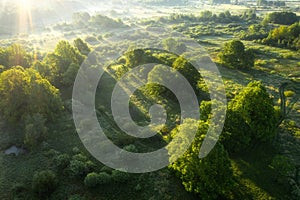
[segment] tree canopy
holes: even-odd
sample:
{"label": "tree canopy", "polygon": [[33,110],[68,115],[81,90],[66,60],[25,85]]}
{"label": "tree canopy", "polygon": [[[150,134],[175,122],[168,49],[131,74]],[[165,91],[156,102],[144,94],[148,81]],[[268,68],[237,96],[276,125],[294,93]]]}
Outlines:
{"label": "tree canopy", "polygon": [[285,25],[290,25],[298,21],[299,20],[296,14],[292,12],[288,12],[284,11],[285,12],[273,12],[266,15],[264,19],[264,23],[271,23]]}
{"label": "tree canopy", "polygon": [[21,66],[17,66],[5,71],[0,74],[0,93],[1,99],[0,101],[1,113],[7,121],[13,122],[17,122],[21,120],[24,120],[26,116],[35,113],[39,113],[49,120],[54,119],[57,114],[59,114],[62,109],[62,102],[60,97],[59,90],[52,86],[49,81],[41,77],[41,75],[36,71],[32,69],[25,69]]}
{"label": "tree canopy", "polygon": [[227,114],[224,131],[224,135],[225,139],[224,144],[227,149],[232,152],[237,152],[246,149],[251,143],[261,141],[266,141],[271,139],[275,135],[276,125],[277,121],[272,99],[266,89],[261,82],[257,81],[253,81],[248,84],[239,94],[235,96],[229,104]]}
{"label": "tree canopy", "polygon": [[254,65],[254,55],[252,51],[250,50],[246,50],[244,45],[241,41],[237,40],[232,40],[232,41],[225,43],[223,49],[219,55],[219,58],[222,64],[227,67],[240,69],[253,67]]}
{"label": "tree canopy", "polygon": [[6,70],[14,66],[18,66],[18,65],[23,67],[26,68],[30,67],[32,60],[32,56],[26,52],[26,50],[21,46],[17,44],[13,44],[13,45],[3,48],[0,47],[0,65],[4,66]]}
{"label": "tree canopy", "polygon": [[[187,132],[191,126],[198,126],[199,129],[191,146],[177,161],[170,165],[170,168],[174,170],[176,174],[182,181],[182,183],[187,191],[195,193],[199,195],[203,199],[215,199],[225,197],[232,188],[233,184],[231,165],[229,159],[228,155],[221,143],[217,143],[213,150],[211,151],[207,157],[201,159],[198,157],[201,145],[208,129],[208,123],[200,120],[199,124],[195,123],[188,124]],[[172,134],[178,134],[177,131],[179,129],[174,129]],[[176,144],[176,148],[180,148],[183,144]],[[183,138],[179,143],[183,143],[187,139]],[[176,151],[176,149],[168,149],[172,154],[172,151]]]}
{"label": "tree canopy", "polygon": [[[69,85],[73,83],[75,79],[75,78],[74,74],[76,75],[78,73],[73,73],[75,69],[77,71],[84,60],[85,57],[79,52],[79,50],[66,41],[60,41],[57,45],[53,53],[48,54],[45,59],[46,64],[52,66],[49,68],[51,68],[55,77],[53,82],[57,85],[63,84],[64,85]],[[74,77],[69,77],[71,73]]]}
{"label": "tree canopy", "polygon": [[299,22],[298,22],[288,26],[281,26],[270,31],[267,37],[261,41],[265,44],[269,44],[268,45],[281,47],[288,48],[296,50],[299,50],[300,48],[300,26]]}

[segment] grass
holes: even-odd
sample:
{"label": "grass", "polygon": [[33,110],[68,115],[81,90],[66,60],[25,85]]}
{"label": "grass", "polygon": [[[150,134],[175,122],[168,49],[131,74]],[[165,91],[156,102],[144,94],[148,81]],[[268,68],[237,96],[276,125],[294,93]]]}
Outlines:
{"label": "grass", "polygon": [[[73,148],[76,147],[95,163],[96,163],[99,170],[104,166],[88,153],[79,139],[69,112],[54,125],[50,127],[47,141],[35,150],[25,155],[17,156],[8,156],[0,153],[0,199],[3,200],[13,199],[10,190],[16,183],[22,183],[30,188],[31,184],[31,178],[35,172],[53,167],[53,161],[51,152],[57,151],[62,153],[73,154]],[[94,190],[89,190],[83,186],[83,180],[75,180],[71,179],[65,174],[60,175],[61,183],[55,193],[53,194],[52,199],[66,199],[69,195],[79,194],[90,199],[154,199],[184,199],[188,200],[197,199],[194,195],[186,192],[180,182],[169,170],[165,168],[159,171],[145,174],[133,174],[128,182],[120,184],[113,184],[102,186]],[[257,59],[254,69],[241,71],[218,66],[219,70],[223,77],[228,99],[233,98],[246,85],[253,80],[261,80],[267,87],[270,93],[275,97],[274,101],[278,100],[278,88],[282,82],[293,80],[299,80],[300,74],[299,54],[293,51],[257,44],[247,41],[243,41],[247,47],[254,49],[257,55]],[[236,199],[288,199],[289,189],[287,185],[278,183],[275,178],[277,174],[270,166],[273,157],[280,152],[270,144],[260,144],[245,154],[231,157],[231,161],[236,183],[236,190],[232,193]],[[206,26],[200,27],[194,27],[188,31],[200,36],[196,38],[202,46],[210,53],[212,58],[216,60],[217,54],[220,50],[224,42],[234,38],[226,33],[231,33],[227,26],[223,25],[218,25],[218,36],[201,35],[201,31],[211,32],[210,28]],[[14,144],[22,145],[22,130],[13,129],[3,123],[0,123],[1,136],[0,139],[0,149],[2,151]],[[108,126],[107,133],[113,135],[116,130],[108,112],[97,117]],[[133,96],[138,107],[144,114],[147,110],[149,102],[146,106],[137,96]],[[293,123],[288,127],[293,133],[295,137],[300,137],[300,130],[298,125]],[[71,97],[72,88],[64,88],[62,92],[63,99],[67,99]],[[299,118],[300,109],[298,107],[293,110],[291,118],[296,122]],[[102,99],[98,102],[109,106],[110,102],[106,99]],[[105,87],[104,92],[110,91],[110,87]],[[157,147],[161,143],[155,143],[152,147]],[[299,86],[299,82],[295,82],[296,88]],[[294,96],[300,91],[296,90]],[[185,25],[181,23],[180,28]],[[120,139],[117,132],[117,139]]]}
{"label": "grass", "polygon": [[240,191],[237,191],[237,194],[242,194],[244,199],[284,199],[288,197],[289,191],[287,184],[279,184],[276,179],[278,173],[270,167],[273,157],[279,152],[271,144],[265,143],[257,146],[251,150],[249,152],[239,156],[238,158],[231,158],[233,168],[237,183],[240,187]]}

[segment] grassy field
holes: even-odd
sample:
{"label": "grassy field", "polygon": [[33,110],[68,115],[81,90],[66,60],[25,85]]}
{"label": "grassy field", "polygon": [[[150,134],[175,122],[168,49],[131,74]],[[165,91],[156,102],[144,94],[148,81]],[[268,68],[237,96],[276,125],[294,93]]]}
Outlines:
{"label": "grassy field", "polygon": [[[218,55],[225,42],[235,38],[236,29],[228,27],[225,23],[214,23],[210,24],[202,23],[194,24],[187,22],[165,24],[172,27],[176,30],[182,29],[182,32],[193,37],[208,52],[212,59],[216,63],[224,81],[227,96],[229,100],[239,93],[248,83],[254,80],[261,80],[273,98],[274,104],[279,107],[279,93],[278,89],[282,83],[289,82],[288,90],[291,95],[287,99],[292,107],[286,119],[278,128],[278,138],[271,143],[260,143],[250,147],[247,152],[229,156],[234,174],[235,188],[232,192],[231,199],[290,199],[290,190],[287,180],[278,181],[276,172],[271,165],[273,158],[277,155],[286,155],[296,167],[300,166],[299,150],[300,146],[300,105],[299,101],[300,83],[300,52],[258,44],[251,41],[243,41],[246,47],[254,50],[256,58],[254,67],[246,70],[228,69],[219,64]],[[193,194],[186,192],[179,179],[167,168],[155,172],[143,174],[130,174],[128,180],[121,183],[113,183],[101,186],[95,189],[89,189],[84,186],[83,181],[84,177],[74,179],[70,177],[68,169],[58,172],[55,163],[55,159],[58,155],[67,154],[71,160],[79,154],[86,156],[88,161],[92,162],[95,171],[112,173],[113,170],[106,167],[90,155],[81,142],[74,126],[70,105],[70,100],[72,93],[71,87],[61,89],[62,97],[65,101],[66,109],[64,115],[53,124],[49,124],[47,140],[33,150],[19,156],[5,155],[4,151],[12,145],[23,147],[23,132],[21,128],[4,123],[4,119],[0,120],[0,176],[0,200],[16,199],[16,193],[20,195],[20,199],[39,199],[31,193],[32,178],[35,172],[47,169],[51,169],[60,174],[59,179],[60,183],[57,189],[49,199],[58,200],[67,199],[73,195],[80,195],[88,199],[102,200],[109,199],[121,199],[182,200],[192,200],[200,198]],[[7,45],[16,41],[24,45],[30,50],[40,50],[41,56],[53,49],[57,41],[63,39],[71,41],[77,37],[92,38],[94,42],[89,43],[91,47],[97,46],[107,33],[72,30],[63,32],[51,30],[49,34],[35,35],[28,35],[0,40],[2,46]],[[110,99],[105,99],[100,96],[96,96],[98,121],[105,126],[106,134],[122,147],[134,142],[131,138],[125,137],[116,126],[110,112],[105,111],[109,108]],[[144,105],[143,98],[138,94],[132,98],[139,111],[145,116],[151,101]],[[243,6],[219,7],[208,6],[207,9],[219,12],[224,9],[232,9],[234,14],[247,8]],[[161,12],[153,11],[136,12],[143,15],[142,19],[153,15],[154,12],[160,16],[167,16],[172,10],[164,8]],[[165,143],[160,136],[149,142],[152,149],[160,147]],[[145,151],[149,148],[145,143],[137,141],[135,145]],[[186,11],[198,12],[198,9],[186,8]],[[110,92],[111,88],[107,86],[101,92]],[[243,29],[249,25],[243,24],[238,24]],[[173,111],[176,105],[171,105],[169,109]],[[137,117],[136,122],[144,120]],[[136,23],[144,23],[144,19]],[[132,23],[131,19],[125,23]],[[174,110],[173,116],[178,113]]]}

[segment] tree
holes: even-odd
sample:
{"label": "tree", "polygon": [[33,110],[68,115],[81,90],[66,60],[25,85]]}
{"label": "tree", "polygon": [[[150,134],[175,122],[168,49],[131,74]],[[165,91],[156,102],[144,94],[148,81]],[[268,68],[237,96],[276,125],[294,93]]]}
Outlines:
{"label": "tree", "polygon": [[25,68],[28,68],[31,64],[32,60],[32,56],[27,53],[25,49],[21,46],[17,44],[14,44],[6,48],[0,48],[0,65],[6,66],[4,67],[7,69],[8,69],[14,66],[21,66]]}
{"label": "tree", "polygon": [[263,23],[271,23],[285,25],[290,25],[298,21],[298,18],[296,14],[297,13],[289,12],[283,11],[285,12],[273,12],[266,15],[263,21]]}
{"label": "tree", "polygon": [[[170,168],[174,170],[176,174],[182,181],[182,183],[187,191],[195,193],[199,195],[203,199],[215,199],[222,198],[226,197],[227,193],[232,189],[233,185],[233,176],[230,161],[227,153],[223,146],[219,143],[217,143],[213,150],[209,153],[207,157],[201,159],[198,157],[201,145],[203,141],[205,135],[208,129],[208,125],[205,121],[200,121],[199,124],[195,123],[187,124],[187,131],[192,126],[198,126],[198,131],[194,140],[191,146],[180,158],[170,165]],[[180,139],[179,143],[174,145],[174,147],[171,146],[168,150],[171,156],[181,147],[186,139],[185,134],[179,134],[185,137]],[[176,128],[171,135],[178,134]]]}
{"label": "tree", "polygon": [[57,115],[59,114],[63,107],[59,92],[59,90],[52,86],[49,81],[41,77],[41,75],[36,71],[32,69],[25,69],[22,67],[18,66],[5,71],[0,74],[0,97],[1,95],[0,103],[1,113],[7,121],[13,122],[19,122],[20,120],[24,120],[26,116],[31,115],[35,113],[39,113],[48,120],[54,120]]}
{"label": "tree", "polygon": [[54,75],[54,71],[53,70],[50,66],[50,65],[40,61],[36,61],[32,64],[31,68],[39,72],[40,75],[44,78],[50,81],[51,82],[53,82]]}
{"label": "tree", "polygon": [[[240,116],[237,118],[242,118],[249,127],[251,135],[247,135],[252,142],[255,141],[265,141],[271,139],[275,135],[276,123],[277,121],[272,99],[266,89],[261,82],[257,81],[250,82],[238,95],[237,94],[234,98],[229,104],[229,109],[234,113]],[[243,129],[239,132],[242,133]],[[237,137],[233,139],[238,139]]]}
{"label": "tree", "polygon": [[249,126],[243,118],[241,114],[239,112],[232,110],[231,106],[229,106],[226,113],[226,117],[224,126],[222,134],[220,138],[221,138],[222,143],[228,152],[232,154],[241,153],[246,150],[250,145],[252,141],[252,134],[251,130]]}
{"label": "tree", "polygon": [[252,51],[250,50],[246,50],[244,45],[241,41],[237,40],[232,40],[232,41],[225,43],[223,49],[219,55],[218,55],[221,62],[224,66],[231,68],[236,68],[240,69],[245,68],[249,68],[254,66],[254,55]]}
{"label": "tree", "polygon": [[172,67],[184,76],[189,82],[194,89],[197,90],[197,84],[201,77],[200,74],[197,69],[182,56],[179,56],[174,62],[172,66]]}
{"label": "tree", "polygon": [[86,187],[90,188],[94,188],[100,185],[100,178],[99,174],[98,174],[94,172],[88,174],[87,175],[84,180],[84,183]]}
{"label": "tree", "polygon": [[200,17],[204,19],[211,19],[213,15],[214,14],[210,11],[206,10],[204,12],[203,10],[200,14]]}
{"label": "tree", "polygon": [[186,50],[186,46],[182,43],[172,38],[168,38],[164,40],[163,41],[163,45],[166,50],[179,55],[185,52]]}
{"label": "tree", "polygon": [[[54,72],[56,85],[59,85],[65,83],[67,83],[62,80],[64,79],[66,74],[65,74],[70,67],[73,68],[71,71],[74,69],[74,65],[76,65],[78,69],[84,60],[85,57],[74,47],[68,42],[66,41],[60,41],[57,45],[53,53],[48,54],[45,59],[45,63],[49,65],[50,65]],[[70,80],[70,76],[66,79]],[[67,76],[71,74],[67,73]],[[73,76],[75,74],[72,72]]]}
{"label": "tree", "polygon": [[24,48],[17,44],[13,44],[7,48],[8,60],[8,67],[18,66],[18,65],[23,67],[26,68],[30,67],[32,58],[31,57],[25,50]]}
{"label": "tree", "polygon": [[25,135],[24,144],[31,148],[33,148],[35,147],[41,142],[45,139],[47,131],[47,127],[45,125],[46,120],[41,114],[37,113],[31,116],[27,116],[25,120]]}
{"label": "tree", "polygon": [[299,44],[298,44],[300,36],[300,25],[298,21],[297,23],[295,23],[290,26],[281,26],[270,31],[267,37],[268,38],[263,39],[263,43],[268,45],[277,46],[285,48],[291,48],[289,49],[299,50],[300,48]]}
{"label": "tree", "polygon": [[44,170],[46,171],[42,171],[35,174],[32,181],[32,187],[33,191],[39,195],[39,196],[44,198],[48,196],[56,189],[58,182],[56,176],[53,171],[49,170]]}
{"label": "tree", "polygon": [[1,113],[7,121],[16,122],[20,120],[26,112],[26,108],[27,104],[26,100],[27,98],[27,89],[30,83],[30,79],[24,68],[19,66],[3,72],[0,75],[0,94],[1,98],[0,101]]}
{"label": "tree", "polygon": [[78,39],[74,40],[74,45],[78,50],[81,54],[87,56],[90,52],[91,51],[87,44],[88,43],[86,43],[80,38],[76,38]]}

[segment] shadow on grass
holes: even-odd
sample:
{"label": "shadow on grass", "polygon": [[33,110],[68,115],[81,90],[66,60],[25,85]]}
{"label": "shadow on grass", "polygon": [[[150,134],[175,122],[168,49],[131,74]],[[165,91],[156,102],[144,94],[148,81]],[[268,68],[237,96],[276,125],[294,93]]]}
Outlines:
{"label": "shadow on grass", "polygon": [[240,190],[234,192],[238,196],[246,197],[246,199],[287,199],[289,190],[287,184],[281,184],[276,181],[277,172],[272,169],[269,165],[271,164],[273,158],[277,153],[276,149],[272,145],[267,143],[263,143],[251,150],[247,153],[236,158],[232,158],[232,164],[236,181],[239,186]]}

